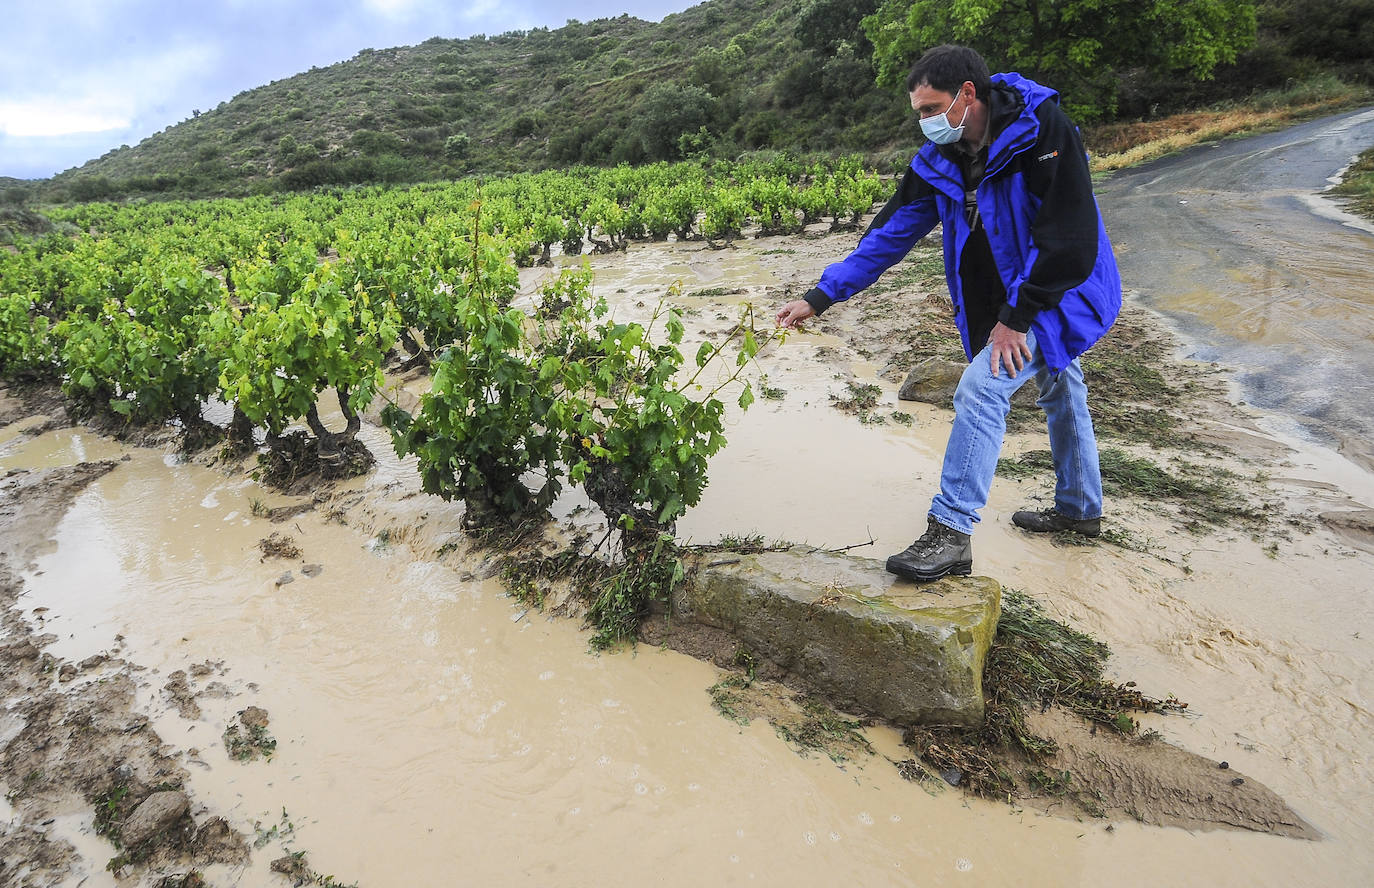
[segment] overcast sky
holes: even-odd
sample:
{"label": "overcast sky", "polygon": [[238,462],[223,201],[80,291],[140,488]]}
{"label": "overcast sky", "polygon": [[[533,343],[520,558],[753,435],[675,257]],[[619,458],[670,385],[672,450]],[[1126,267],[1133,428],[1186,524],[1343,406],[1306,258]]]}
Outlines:
{"label": "overcast sky", "polygon": [[433,36],[457,38],[544,26],[560,28],[570,17],[584,21],[627,13],[652,22],[696,4],[691,0],[563,0],[213,0],[0,0],[0,176],[42,178],[81,164],[123,144],[132,145],[162,128],[214,107],[242,91],[304,71],[349,59],[361,49],[417,44]]}

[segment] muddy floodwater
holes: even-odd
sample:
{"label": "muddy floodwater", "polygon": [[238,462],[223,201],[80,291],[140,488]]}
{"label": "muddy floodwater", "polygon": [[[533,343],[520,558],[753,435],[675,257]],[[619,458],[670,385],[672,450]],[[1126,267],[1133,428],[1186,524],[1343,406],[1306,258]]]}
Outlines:
{"label": "muddy floodwater", "polygon": [[[1108,520],[1150,546],[1065,548],[1011,528],[1009,513],[1049,491],[1045,481],[998,479],[975,539],[975,570],[1030,594],[1052,613],[1112,645],[1111,673],[1158,697],[1173,693],[1190,704],[1186,715],[1143,716],[1141,726],[1269,785],[1322,835],[1312,841],[1225,830],[1192,832],[977,800],[904,780],[891,762],[912,757],[892,728],[865,729],[877,754],[842,763],[796,751],[761,720],[742,727],[715,712],[706,690],[722,677],[714,666],[652,646],[593,656],[579,623],[528,609],[506,595],[485,564],[445,560],[436,554],[458,531],[461,507],[421,494],[412,465],[397,462],[381,429],[363,428],[379,468],[332,491],[341,513],[318,507],[273,524],[265,511],[310,500],[272,493],[244,474],[109,440],[79,427],[26,435],[27,420],[0,429],[0,473],[106,459],[121,461],[77,496],[46,547],[23,572],[22,609],[61,660],[74,662],[117,645],[138,670],[139,702],[189,772],[193,810],[215,810],[262,847],[247,866],[207,868],[208,885],[287,885],[267,864],[283,850],[305,850],[315,871],[368,888],[432,885],[832,885],[1359,885],[1374,882],[1367,823],[1374,813],[1373,618],[1374,544],[1330,531],[1317,514],[1374,508],[1374,478],[1360,464],[1307,437],[1285,436],[1272,415],[1246,407],[1227,429],[1241,448],[1231,465],[1240,473],[1264,472],[1296,523],[1278,542],[1227,529],[1192,535],[1146,504],[1108,503]],[[760,364],[782,396],[732,414],[704,501],[679,524],[679,536],[699,542],[746,533],[834,547],[874,541],[854,554],[882,557],[918,536],[938,473],[949,413],[931,405],[905,403],[841,337],[823,327],[766,350]],[[748,240],[724,251],[693,244],[634,245],[628,254],[593,258],[598,289],[629,315],[679,280],[692,334],[726,330],[743,301],[769,311],[853,245],[852,233],[821,238]],[[49,827],[86,861],[73,886],[127,885],[102,868],[114,851],[93,833],[90,810],[74,810]],[[220,738],[235,713],[251,705],[267,710],[278,746],[271,760],[231,761]],[[906,412],[911,423],[863,424],[831,407],[839,375],[881,385],[882,410]],[[205,663],[193,685],[200,714],[190,718],[165,691],[169,675]],[[294,558],[266,558],[258,542],[273,532],[289,535],[301,552]],[[1009,437],[1008,452],[1045,447],[1042,431]],[[570,495],[556,509],[565,516],[582,504]],[[527,294],[548,270],[523,274]],[[1276,338],[1271,354],[1284,356],[1290,340]]]}

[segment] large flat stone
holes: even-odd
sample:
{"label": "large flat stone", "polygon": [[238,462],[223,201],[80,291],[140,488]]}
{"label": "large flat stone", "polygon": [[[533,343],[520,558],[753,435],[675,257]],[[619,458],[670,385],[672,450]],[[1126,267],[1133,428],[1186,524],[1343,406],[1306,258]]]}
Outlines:
{"label": "large flat stone", "polygon": [[835,706],[876,716],[900,724],[948,724],[977,726],[983,719],[982,670],[1000,612],[1001,584],[985,577],[951,578],[921,585],[888,575],[881,561],[796,549],[741,556],[714,554],[698,564],[693,579],[677,595],[672,605],[676,618],[693,620],[731,632],[750,651],[786,669]]}
{"label": "large flat stone", "polygon": [[[899,387],[898,398],[902,400],[923,402],[950,408],[962,375],[968,365],[962,362],[946,360],[932,357],[921,360],[914,364]],[[1038,395],[1038,386],[1031,384],[1021,386],[1013,396],[1013,404],[1034,406]]]}

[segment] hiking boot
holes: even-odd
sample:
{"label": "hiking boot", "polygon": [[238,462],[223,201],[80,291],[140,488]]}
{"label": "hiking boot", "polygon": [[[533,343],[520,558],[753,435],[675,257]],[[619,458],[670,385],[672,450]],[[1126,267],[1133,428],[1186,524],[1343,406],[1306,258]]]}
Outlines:
{"label": "hiking boot", "polygon": [[970,575],[972,561],[971,536],[957,531],[940,523],[930,516],[926,533],[902,552],[889,557],[886,562],[887,571],[903,578],[918,581],[930,581],[949,575]]}
{"label": "hiking boot", "polygon": [[1012,517],[1012,522],[1019,527],[1037,533],[1069,531],[1089,537],[1097,537],[1100,532],[1100,518],[1074,519],[1064,515],[1052,507],[1038,511],[1016,511]]}

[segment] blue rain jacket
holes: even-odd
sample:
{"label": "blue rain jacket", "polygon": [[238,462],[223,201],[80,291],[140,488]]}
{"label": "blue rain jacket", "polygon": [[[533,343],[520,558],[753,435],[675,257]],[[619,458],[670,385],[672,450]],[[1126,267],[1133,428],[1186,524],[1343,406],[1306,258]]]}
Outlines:
{"label": "blue rain jacket", "polygon": [[[989,126],[994,135],[988,149],[985,175],[974,192],[998,275],[1007,293],[996,314],[1003,323],[1022,332],[1032,329],[1051,371],[1056,373],[1105,335],[1119,313],[1122,300],[1118,269],[1092,190],[1086,155],[1075,127],[1058,107],[1058,93],[1015,73],[993,74],[989,102]],[[872,223],[851,255],[827,267],[816,287],[804,297],[818,313],[868,287],[941,222],[946,277],[967,358],[974,358],[959,262],[972,231],[967,212],[963,175],[953,147],[926,143],[914,157],[898,191]]]}

